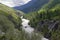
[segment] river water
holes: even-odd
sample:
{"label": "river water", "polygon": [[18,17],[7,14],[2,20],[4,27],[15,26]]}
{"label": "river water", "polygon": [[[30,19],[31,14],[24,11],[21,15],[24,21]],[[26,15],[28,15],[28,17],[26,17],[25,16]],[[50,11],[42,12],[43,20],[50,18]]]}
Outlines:
{"label": "river water", "polygon": [[[21,15],[22,24],[22,28],[26,33],[31,34],[34,32],[34,28],[33,28],[28,24],[30,21],[30,20],[22,18],[24,17],[22,16]],[[42,36],[41,40],[50,40],[48,39],[47,39],[43,37]]]}

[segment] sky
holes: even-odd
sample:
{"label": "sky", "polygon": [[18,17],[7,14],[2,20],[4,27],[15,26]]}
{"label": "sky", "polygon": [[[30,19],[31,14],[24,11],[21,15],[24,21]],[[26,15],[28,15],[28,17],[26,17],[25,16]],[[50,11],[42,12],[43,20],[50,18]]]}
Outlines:
{"label": "sky", "polygon": [[0,4],[1,3],[10,7],[20,6],[26,4],[30,1],[32,0],[0,0]]}

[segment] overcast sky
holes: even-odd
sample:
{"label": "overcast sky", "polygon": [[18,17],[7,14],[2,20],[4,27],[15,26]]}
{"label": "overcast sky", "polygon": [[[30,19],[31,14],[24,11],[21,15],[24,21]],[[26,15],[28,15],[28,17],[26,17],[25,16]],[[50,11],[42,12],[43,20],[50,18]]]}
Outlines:
{"label": "overcast sky", "polygon": [[4,4],[10,7],[19,6],[23,5],[29,2],[30,1],[32,0],[0,0],[0,3]]}

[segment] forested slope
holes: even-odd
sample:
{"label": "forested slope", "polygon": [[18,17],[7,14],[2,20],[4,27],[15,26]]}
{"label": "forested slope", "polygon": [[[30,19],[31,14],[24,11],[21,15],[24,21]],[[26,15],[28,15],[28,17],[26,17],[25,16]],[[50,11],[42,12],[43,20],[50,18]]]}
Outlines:
{"label": "forested slope", "polygon": [[43,36],[44,34],[46,38],[50,38],[50,40],[59,40],[60,38],[59,34],[60,36],[60,31],[59,33],[60,29],[59,31],[60,27],[60,0],[51,0],[48,4],[44,5],[39,11],[32,12],[26,15],[25,17],[29,19],[30,19],[31,23],[30,21],[30,25],[39,31],[43,33]]}

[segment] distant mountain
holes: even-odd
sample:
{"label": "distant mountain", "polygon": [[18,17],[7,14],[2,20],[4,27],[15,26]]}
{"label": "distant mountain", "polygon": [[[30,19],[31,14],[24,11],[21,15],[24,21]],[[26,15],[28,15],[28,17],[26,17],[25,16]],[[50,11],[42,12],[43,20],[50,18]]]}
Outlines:
{"label": "distant mountain", "polygon": [[30,12],[35,11],[39,9],[45,4],[49,2],[49,0],[33,0],[28,3],[24,5],[20,6],[13,7],[16,8],[14,9],[20,10],[27,13]]}

